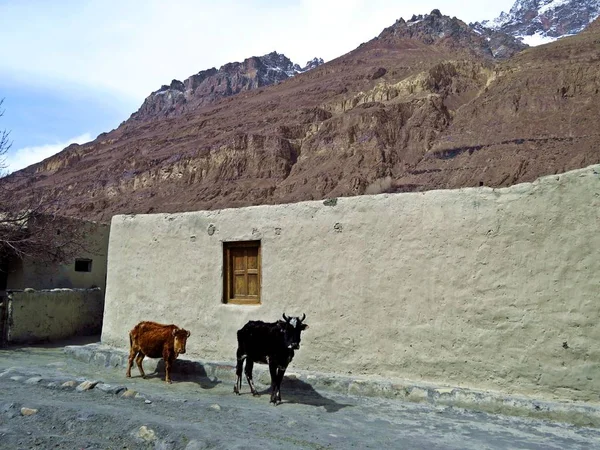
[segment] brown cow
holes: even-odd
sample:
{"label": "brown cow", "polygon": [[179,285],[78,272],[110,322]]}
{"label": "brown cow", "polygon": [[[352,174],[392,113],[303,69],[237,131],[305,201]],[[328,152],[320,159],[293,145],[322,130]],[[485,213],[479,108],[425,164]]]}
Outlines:
{"label": "brown cow", "polygon": [[144,321],[137,324],[129,333],[130,343],[130,354],[129,356],[126,377],[131,377],[131,369],[134,358],[141,374],[144,379],[146,376],[142,366],[142,362],[145,356],[153,358],[158,358],[162,357],[165,363],[165,382],[171,383],[169,372],[172,364],[179,354],[184,354],[186,351],[186,342],[191,332],[172,324],[170,325],[165,325],[154,322]]}

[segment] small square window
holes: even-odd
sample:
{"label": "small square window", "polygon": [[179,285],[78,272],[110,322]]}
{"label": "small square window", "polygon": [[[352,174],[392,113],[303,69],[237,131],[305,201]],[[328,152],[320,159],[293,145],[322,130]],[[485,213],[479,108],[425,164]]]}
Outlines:
{"label": "small square window", "polygon": [[241,242],[227,242],[223,244],[224,254],[223,260],[224,268],[224,303],[245,304],[260,304],[261,266],[261,253],[260,241],[245,241]]}
{"label": "small square window", "polygon": [[92,268],[92,260],[90,259],[76,259],[75,262],[75,271],[78,272],[91,272]]}

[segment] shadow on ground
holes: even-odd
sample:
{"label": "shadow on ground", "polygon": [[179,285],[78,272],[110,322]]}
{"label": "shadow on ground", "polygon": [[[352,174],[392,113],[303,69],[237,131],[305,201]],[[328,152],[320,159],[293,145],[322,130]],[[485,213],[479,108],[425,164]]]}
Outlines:
{"label": "shadow on ground", "polygon": [[[208,375],[204,366],[200,363],[192,361],[180,359],[177,359],[173,364],[171,370],[171,378],[174,383],[178,381],[184,381],[196,383],[203,389],[212,389],[222,382],[216,378],[211,379]],[[164,360],[159,360],[155,370],[152,374],[147,373],[147,378],[159,378],[164,380],[165,376],[165,367]]]}
{"label": "shadow on ground", "polygon": [[[282,403],[296,404],[300,404],[318,407],[323,407],[328,412],[336,412],[346,407],[350,407],[355,405],[339,403],[329,398],[325,397],[315,390],[310,384],[296,378],[290,378],[284,377],[281,387],[281,391]],[[270,387],[259,392],[260,395],[270,395],[271,391]]]}

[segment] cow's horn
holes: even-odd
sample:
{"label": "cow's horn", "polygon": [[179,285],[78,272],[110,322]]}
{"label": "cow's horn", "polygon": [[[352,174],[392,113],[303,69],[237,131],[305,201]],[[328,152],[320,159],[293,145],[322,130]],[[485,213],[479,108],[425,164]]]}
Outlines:
{"label": "cow's horn", "polygon": [[283,317],[286,322],[289,322],[289,318],[284,314],[286,313],[283,313]]}
{"label": "cow's horn", "polygon": [[303,322],[304,321],[306,317],[305,313],[303,313],[303,316],[300,320],[300,322]]}

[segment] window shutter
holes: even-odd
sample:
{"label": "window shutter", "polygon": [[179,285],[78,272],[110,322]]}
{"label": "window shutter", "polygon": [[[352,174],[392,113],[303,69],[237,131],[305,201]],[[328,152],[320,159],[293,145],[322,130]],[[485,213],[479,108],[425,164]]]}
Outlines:
{"label": "window shutter", "polygon": [[232,242],[224,243],[224,302],[241,303],[260,303],[260,241],[249,241],[247,242]]}

